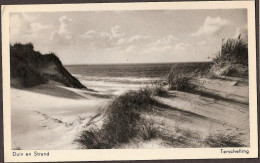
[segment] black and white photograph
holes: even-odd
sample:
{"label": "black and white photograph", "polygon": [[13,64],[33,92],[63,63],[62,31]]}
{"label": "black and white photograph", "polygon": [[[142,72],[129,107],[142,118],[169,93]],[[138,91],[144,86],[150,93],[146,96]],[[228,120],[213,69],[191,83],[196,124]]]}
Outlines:
{"label": "black and white photograph", "polygon": [[254,31],[250,30],[249,19],[255,21],[249,17],[249,8],[242,5],[240,8],[184,8],[168,7],[179,3],[166,3],[165,8],[145,9],[131,7],[113,10],[107,8],[95,10],[72,10],[42,11],[11,10],[7,16],[8,22],[7,40],[8,52],[2,54],[7,57],[6,77],[9,85],[9,119],[4,121],[9,123],[10,149],[12,157],[18,158],[23,150],[32,150],[32,155],[41,159],[50,155],[52,150],[63,150],[90,151],[98,149],[127,149],[131,150],[148,149],[219,149],[217,153],[223,157],[232,157],[236,154],[242,155],[237,157],[248,157],[252,153],[257,153],[257,148],[252,149],[257,134],[251,125],[257,126],[249,122],[256,122],[256,82],[249,79],[255,79],[255,67],[249,69],[249,65],[255,65],[255,49]]}

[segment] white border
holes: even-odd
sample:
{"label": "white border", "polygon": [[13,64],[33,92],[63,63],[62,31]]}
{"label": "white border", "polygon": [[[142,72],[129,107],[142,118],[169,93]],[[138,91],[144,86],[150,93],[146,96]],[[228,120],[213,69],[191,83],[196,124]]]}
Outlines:
{"label": "white border", "polygon": [[[200,159],[229,158],[254,158],[258,157],[257,117],[257,105],[256,60],[255,24],[255,6],[254,1],[215,1],[213,2],[160,2],[138,3],[121,3],[87,4],[38,5],[8,5],[2,6],[2,41],[3,85],[4,137],[4,156],[6,162],[27,162],[50,161],[90,161],[113,160],[148,160],[171,159]],[[187,9],[235,9],[238,8],[248,9],[248,20],[249,70],[249,100],[250,132],[250,148],[238,148],[249,150],[250,154],[221,154],[220,148],[183,148],[161,149],[114,149],[92,150],[48,150],[50,153],[50,157],[28,157],[24,156],[18,157],[13,157],[11,147],[11,119],[10,96],[10,68],[9,45],[9,12],[48,12],[71,11],[87,11],[132,10],[154,10]],[[21,152],[34,152],[34,150],[21,150]],[[45,150],[39,150],[39,152],[44,152]],[[228,148],[232,150],[237,148]]]}

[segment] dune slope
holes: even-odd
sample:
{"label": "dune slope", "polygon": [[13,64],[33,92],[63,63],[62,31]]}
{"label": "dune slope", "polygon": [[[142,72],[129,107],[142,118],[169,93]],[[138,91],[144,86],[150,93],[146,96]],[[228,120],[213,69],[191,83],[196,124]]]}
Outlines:
{"label": "dune slope", "polygon": [[11,86],[20,88],[27,87],[32,87],[37,85],[47,83],[50,79],[61,83],[69,87],[78,88],[87,88],[83,85],[65,69],[59,59],[56,55],[52,53],[43,55],[39,52],[35,51],[32,44],[20,44],[18,43],[10,46],[11,78]]}

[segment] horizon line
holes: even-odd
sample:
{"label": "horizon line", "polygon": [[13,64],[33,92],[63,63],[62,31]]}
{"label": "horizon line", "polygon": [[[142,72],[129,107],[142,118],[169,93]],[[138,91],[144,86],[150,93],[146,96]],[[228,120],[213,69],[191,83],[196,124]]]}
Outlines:
{"label": "horizon line", "polygon": [[181,63],[209,63],[214,61],[187,61],[185,62],[144,62],[140,63],[142,62],[138,63],[139,62],[135,63],[88,63],[72,64],[64,64],[64,66],[73,66],[88,65],[127,65],[140,64],[138,65],[145,64],[166,64]]}

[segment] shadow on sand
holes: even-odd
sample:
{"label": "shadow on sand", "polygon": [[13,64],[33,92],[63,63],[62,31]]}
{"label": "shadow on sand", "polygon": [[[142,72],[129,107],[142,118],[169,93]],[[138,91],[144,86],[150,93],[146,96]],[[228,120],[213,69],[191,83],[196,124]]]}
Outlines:
{"label": "shadow on sand", "polygon": [[43,84],[32,88],[26,89],[23,90],[32,92],[37,93],[38,93],[50,96],[58,97],[62,98],[75,99],[85,99],[87,98],[73,91],[71,91],[67,89],[54,85],[50,84]]}

